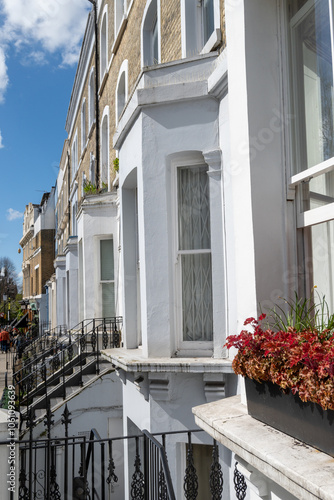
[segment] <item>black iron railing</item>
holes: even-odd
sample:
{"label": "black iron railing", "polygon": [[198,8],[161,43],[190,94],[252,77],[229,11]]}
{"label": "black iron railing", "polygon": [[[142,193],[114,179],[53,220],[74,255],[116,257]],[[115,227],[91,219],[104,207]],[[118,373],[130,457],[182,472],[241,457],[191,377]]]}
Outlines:
{"label": "black iron railing", "polygon": [[169,468],[165,449],[166,447],[166,434],[162,434],[162,444],[151,434],[146,430],[143,431],[144,439],[144,453],[145,475],[144,479],[145,499],[154,500],[157,498],[163,498],[172,500],[176,499]]}
{"label": "black iron railing", "polygon": [[[207,500],[221,500],[223,493],[223,474],[219,459],[217,442],[213,441],[212,448],[212,465],[207,475],[202,471],[196,471],[191,443],[196,434],[205,432],[199,429],[194,430],[151,434],[145,430],[135,435],[102,439],[96,429],[91,430],[89,436],[68,437],[68,427],[71,422],[70,413],[66,405],[61,423],[65,426],[65,436],[51,438],[51,430],[54,424],[52,412],[44,422],[47,429],[47,439],[33,439],[34,419],[30,420],[29,439],[19,442],[19,500],[34,500],[38,498],[63,500],[104,500],[108,498],[120,498],[125,489],[125,480],[129,482],[127,498],[131,500],[175,500],[176,496],[167,458],[167,449],[171,450],[175,459],[176,441],[187,447],[187,462],[185,471],[177,470],[183,483],[184,499],[189,500],[198,499],[200,481],[210,484],[210,495]],[[239,500],[244,500],[246,493],[245,479],[235,467],[234,477],[235,497]],[[124,480],[124,450],[126,446],[134,451],[129,457],[128,470],[129,478]],[[0,446],[7,446],[8,442],[1,442]]]}
{"label": "black iron railing", "polygon": [[79,329],[70,330],[66,338],[62,337],[62,341],[58,340],[42,353],[34,356],[32,360],[26,363],[13,374],[13,384],[15,388],[18,404],[23,416],[27,416],[30,405],[37,409],[46,409],[48,402],[51,398],[66,397],[66,387],[73,385],[82,386],[84,374],[99,374],[101,362],[101,349],[114,348],[120,346],[122,318],[118,317],[108,319],[94,320],[82,322]]}

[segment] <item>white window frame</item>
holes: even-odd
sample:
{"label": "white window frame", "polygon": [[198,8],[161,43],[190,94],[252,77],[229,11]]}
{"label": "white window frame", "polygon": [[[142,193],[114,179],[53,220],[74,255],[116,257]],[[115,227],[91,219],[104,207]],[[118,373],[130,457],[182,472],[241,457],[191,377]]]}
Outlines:
{"label": "white window frame", "polygon": [[89,174],[89,179],[91,183],[95,185],[95,181],[96,181],[95,177],[96,171],[95,157],[91,151],[90,153],[90,157]]}
{"label": "white window frame", "polygon": [[[306,211],[301,211],[301,204],[297,193],[297,228],[309,227],[309,226],[334,219],[334,203],[330,203],[322,207]],[[288,187],[293,190],[312,179],[319,176],[334,170],[334,155],[333,157],[309,168],[307,167],[300,172],[290,177],[289,185]],[[291,30],[301,22],[307,15],[314,3],[314,0],[309,0],[295,15],[290,22]],[[333,73],[334,71],[334,45],[333,10],[333,5],[332,0],[328,0],[329,8],[331,19],[330,25],[332,45],[332,59]],[[292,70],[294,83],[293,93],[296,99],[298,92],[296,81],[296,76]],[[298,144],[297,149],[297,154],[301,149]],[[291,51],[293,51],[293,47],[291,47]],[[333,75],[333,82],[334,80],[334,73]]]}
{"label": "white window frame", "polygon": [[127,11],[126,1],[124,0],[114,0],[114,32],[115,34],[114,39],[116,40],[117,38]]}
{"label": "white window frame", "polygon": [[[101,18],[100,37],[100,82],[102,83],[104,76],[108,71],[109,62],[108,53],[108,5],[105,5]],[[103,33],[104,24],[105,22],[105,33]]]}
{"label": "white window frame", "polygon": [[86,99],[84,98],[82,103],[81,112],[81,151],[82,153],[85,149],[87,140],[86,125],[86,118],[87,112]]}
{"label": "white window frame", "polygon": [[[115,255],[114,240],[113,235],[104,235],[103,237],[99,237],[98,240],[98,269],[99,283],[101,302],[100,300],[101,306],[101,313],[100,311],[101,317],[103,314],[102,287],[103,284],[113,284],[114,286],[114,298],[116,297],[115,293],[116,291],[115,268]],[[112,241],[113,251],[113,258],[114,256],[113,266],[114,280],[102,280],[101,271],[101,242],[106,240],[110,240]],[[114,303],[114,311],[116,315],[116,303]]]}
{"label": "white window frame", "polygon": [[74,236],[77,236],[78,228],[77,221],[78,203],[76,196],[75,198],[72,202],[71,206],[71,210],[72,234],[70,235]]}
{"label": "white window frame", "polygon": [[87,178],[85,173],[84,172],[82,176],[81,191],[81,196],[83,197],[85,193],[84,194],[84,190],[87,180]]}
{"label": "white window frame", "polygon": [[[288,192],[295,194],[296,220],[296,229],[304,232],[303,241],[305,255],[302,259],[308,261],[309,257],[309,251],[311,247],[311,235],[310,231],[312,227],[318,224],[326,223],[334,220],[334,203],[329,203],[320,207],[307,210],[303,210],[302,205],[302,186],[311,180],[334,170],[334,156],[307,169],[307,164],[298,174],[289,173]],[[288,21],[287,28],[290,32],[291,37],[290,56],[291,62],[293,62],[295,52],[294,39],[292,32],[305,18],[315,4],[313,0],[308,0],[290,20],[286,10],[286,14]],[[291,162],[296,162],[301,170],[302,166],[299,156],[302,149],[300,146],[300,137],[296,130],[291,130],[291,136],[293,136],[293,141],[296,145],[296,149],[291,157]],[[299,92],[297,81],[297,75],[293,64],[290,64],[290,77],[293,82],[290,91],[296,104],[298,100]],[[328,0],[330,19],[330,28],[332,52],[332,66],[334,74],[334,33],[333,10],[333,0]],[[314,270],[305,269],[305,289],[306,293],[310,293],[313,286],[312,274]],[[297,123],[301,123],[300,119]]]}
{"label": "white window frame", "polygon": [[[115,104],[116,102],[115,111],[116,115],[115,118],[116,122],[116,126],[118,125],[119,119],[123,111],[126,106],[128,98],[128,61],[127,59],[122,62],[122,63],[118,76],[116,87],[115,98]],[[123,76],[124,74],[124,105],[121,110],[119,108],[120,86],[121,80]]]}
{"label": "white window frame", "polygon": [[90,72],[89,81],[88,102],[88,110],[89,136],[91,131],[92,127],[95,122],[95,98],[96,100],[95,91],[95,68],[93,67]]}
{"label": "white window frame", "polygon": [[211,35],[205,44],[204,44],[202,0],[181,0],[181,34],[182,56],[184,58],[193,56],[197,54],[203,54],[208,53],[214,49],[222,40],[221,34],[220,7],[220,0],[213,0],[214,16],[214,29]]}
{"label": "white window frame", "polygon": [[[106,106],[104,109],[101,120],[100,131],[101,143],[100,147],[101,169],[101,178],[100,180],[102,188],[102,182],[106,182],[109,191],[110,183],[110,153],[109,146],[110,148],[109,139],[110,130],[109,117],[109,106]],[[106,146],[104,142],[105,141],[103,127],[106,122],[107,133],[106,131]],[[104,170],[105,166],[107,170],[106,175],[106,178]],[[104,160],[106,160],[106,164],[104,166]],[[105,156],[105,147],[106,149],[106,159]]]}
{"label": "white window frame", "polygon": [[73,181],[77,172],[79,163],[78,152],[78,134],[77,130],[76,130],[73,141],[71,151],[72,163],[71,161],[72,169],[72,181]]}
{"label": "white window frame", "polygon": [[[181,254],[196,254],[210,253],[211,257],[211,272],[212,270],[212,234],[211,237],[211,245],[210,249],[188,250],[179,251],[178,230],[178,192],[177,173],[179,168],[188,168],[206,165],[205,161],[196,154],[195,154],[181,160],[174,160],[171,162],[172,172],[172,198],[173,236],[174,259],[175,269],[174,289],[175,333],[175,344],[177,349],[178,355],[189,355],[212,356],[214,344],[214,331],[212,331],[212,341],[183,341],[183,334],[182,307],[182,281]],[[211,292],[213,297],[213,285],[211,282]]]}
{"label": "white window frame", "polygon": [[[141,29],[141,67],[151,66],[155,64],[159,64],[161,61],[161,33],[160,4],[160,0],[148,0],[145,7],[142,20]],[[157,23],[158,37],[158,61],[155,63],[154,58],[152,43],[152,39],[153,29],[155,22]]]}

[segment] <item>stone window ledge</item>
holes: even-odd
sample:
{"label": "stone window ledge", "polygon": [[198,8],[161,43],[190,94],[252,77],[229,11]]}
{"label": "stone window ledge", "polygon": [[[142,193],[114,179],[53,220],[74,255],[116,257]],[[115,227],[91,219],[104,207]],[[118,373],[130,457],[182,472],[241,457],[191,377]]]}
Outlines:
{"label": "stone window ledge", "polygon": [[297,498],[305,500],[334,500],[334,458],[311,447],[267,425],[260,422],[248,415],[246,406],[242,404],[240,395],[193,408],[196,424],[204,430],[215,439],[233,452],[239,457],[249,470],[253,468],[267,479],[279,485]]}
{"label": "stone window ledge", "polygon": [[174,358],[163,357],[159,358],[147,358],[142,355],[142,349],[121,349],[111,349],[102,351],[103,357],[117,367],[122,369],[127,372],[139,372],[141,373],[150,372],[163,373],[161,372],[188,373],[233,373],[231,360],[200,357]]}

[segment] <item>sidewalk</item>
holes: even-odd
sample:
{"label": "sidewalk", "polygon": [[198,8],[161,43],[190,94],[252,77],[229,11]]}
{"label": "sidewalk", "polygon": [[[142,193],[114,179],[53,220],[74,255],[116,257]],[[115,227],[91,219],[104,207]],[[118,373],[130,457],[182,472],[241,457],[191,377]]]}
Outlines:
{"label": "sidewalk", "polygon": [[9,386],[12,382],[12,361],[13,353],[7,353],[7,354],[0,352],[0,398],[1,398],[3,391],[5,387],[5,375],[6,371],[8,372],[7,377],[7,382]]}

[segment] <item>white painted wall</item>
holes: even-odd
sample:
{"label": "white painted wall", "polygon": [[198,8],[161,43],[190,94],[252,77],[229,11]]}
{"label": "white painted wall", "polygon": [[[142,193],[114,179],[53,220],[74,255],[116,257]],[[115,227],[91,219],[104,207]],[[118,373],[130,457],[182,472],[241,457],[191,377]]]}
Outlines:
{"label": "white painted wall", "polygon": [[[100,288],[100,271],[99,266],[100,258],[99,254],[100,250],[99,243],[100,239],[107,236],[113,238],[114,250],[115,289],[117,290],[118,250],[118,235],[119,233],[117,215],[117,198],[115,193],[107,193],[103,195],[88,197],[81,207],[81,210],[78,216],[78,241],[82,241],[83,263],[83,289],[84,293],[83,302],[83,318],[79,318],[79,320],[86,318],[102,317],[101,289]],[[116,311],[118,315],[118,308],[116,303]]]}
{"label": "white painted wall", "polygon": [[57,326],[61,326],[66,325],[66,262],[64,257],[57,257],[55,261],[56,285],[56,311],[57,321],[56,319]]}
{"label": "white painted wall", "polygon": [[79,321],[78,312],[78,254],[77,237],[71,237],[68,242],[65,250],[66,260],[66,324],[68,328],[72,328],[77,325]]}
{"label": "white painted wall", "polygon": [[[138,187],[138,222],[140,273],[141,324],[144,356],[172,356],[177,348],[175,333],[174,315],[175,299],[173,295],[174,271],[172,233],[171,209],[173,194],[171,163],[178,158],[182,165],[182,158],[190,151],[198,152],[218,150],[218,104],[214,99],[208,98],[145,108],[141,115],[128,134],[119,151],[120,163],[121,206],[123,211],[122,248],[124,263],[124,300],[125,326],[125,341],[127,347],[136,347],[136,339],[133,333],[136,328],[136,316],[133,305],[137,303],[135,277],[133,225],[130,227],[132,208],[130,207],[129,190]],[[130,173],[137,167],[137,175],[132,179]],[[218,235],[212,230],[213,238]]]}
{"label": "white painted wall", "polygon": [[[271,305],[281,297],[288,297],[297,285],[296,277],[288,270],[291,265],[294,236],[293,206],[286,199],[286,184],[285,173],[287,166],[285,138],[288,130],[287,125],[286,110],[283,105],[283,71],[281,61],[281,40],[279,9],[280,2],[266,2],[262,0],[253,0],[246,2],[240,2],[226,12],[229,91],[228,95],[229,115],[230,154],[228,162],[228,185],[225,190],[228,251],[228,269],[234,271],[229,273],[228,286],[231,304],[236,304],[230,319],[230,328],[237,323],[237,330],[241,330],[245,318],[257,314],[258,304]],[[292,247],[288,248],[287,234],[292,240]]]}
{"label": "white painted wall", "polygon": [[119,160],[121,167],[119,172],[120,180],[120,220],[121,259],[122,265],[121,271],[122,281],[122,299],[123,321],[124,347],[129,348],[136,348],[138,345],[138,333],[140,329],[138,322],[139,315],[137,308],[140,302],[140,295],[138,277],[138,257],[136,249],[137,218],[135,204],[136,195],[135,190],[141,188],[141,177],[139,169],[141,164],[142,150],[142,120],[138,119],[134,124],[129,133],[126,143],[119,152]]}

